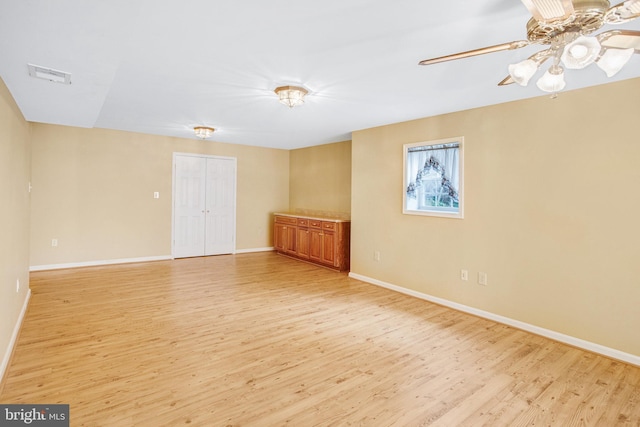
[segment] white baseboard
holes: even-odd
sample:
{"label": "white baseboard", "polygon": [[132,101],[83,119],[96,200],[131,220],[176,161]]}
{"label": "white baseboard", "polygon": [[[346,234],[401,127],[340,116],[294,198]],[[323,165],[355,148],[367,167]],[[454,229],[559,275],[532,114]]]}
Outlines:
{"label": "white baseboard", "polygon": [[258,248],[240,249],[235,251],[236,254],[249,253],[259,252],[263,252],[274,251],[274,247],[266,247],[262,248]]}
{"label": "white baseboard", "polygon": [[484,318],[519,329],[557,341],[634,365],[640,366],[640,356],[624,352],[554,331],[482,310],[430,295],[388,283],[352,272],[350,272],[349,277],[418,298],[473,315]]}
{"label": "white baseboard", "polygon": [[37,271],[61,269],[82,267],[95,266],[118,264],[130,263],[145,262],[167,260],[173,259],[173,257],[169,255],[170,256],[158,256],[152,257],[130,258],[122,259],[102,260],[92,261],[72,263],[58,264],[44,265],[30,266],[29,271]]}
{"label": "white baseboard", "polygon": [[12,354],[20,332],[23,320],[25,316],[27,310],[31,295],[31,291],[29,288],[18,318],[14,327],[12,335],[8,346],[6,350],[0,366],[0,382],[4,381],[5,374],[11,359]]}
{"label": "white baseboard", "polygon": [[[166,256],[145,257],[105,260],[101,260],[82,262],[58,264],[42,265],[30,266],[29,271],[38,271],[62,269],[84,267],[107,265],[157,261],[175,259],[170,255]],[[266,247],[262,248],[255,248],[236,250],[235,254],[273,251],[275,247]]]}

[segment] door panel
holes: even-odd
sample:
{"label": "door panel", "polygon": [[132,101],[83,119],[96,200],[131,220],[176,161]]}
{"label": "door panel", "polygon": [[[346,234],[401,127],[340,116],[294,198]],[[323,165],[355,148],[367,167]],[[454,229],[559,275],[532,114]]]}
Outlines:
{"label": "door panel", "polygon": [[330,265],[334,265],[335,261],[335,255],[334,251],[335,245],[335,233],[331,232],[324,231],[322,238],[322,262]]}
{"label": "door panel", "polygon": [[205,255],[210,255],[228,253],[234,253],[235,247],[235,159],[229,159],[207,158],[206,218]]}
{"label": "door panel", "polygon": [[204,191],[205,165],[198,157],[177,156],[175,161],[174,216],[174,257],[183,257],[196,256],[204,254],[205,240],[204,236],[205,228],[205,219],[204,204],[206,195]]}
{"label": "door panel", "polygon": [[323,231],[309,228],[309,258],[314,261],[318,262],[322,260],[322,249],[323,239],[322,232]]}
{"label": "door panel", "polygon": [[310,238],[308,229],[298,228],[297,245],[297,255],[302,258],[309,259],[309,238]]}

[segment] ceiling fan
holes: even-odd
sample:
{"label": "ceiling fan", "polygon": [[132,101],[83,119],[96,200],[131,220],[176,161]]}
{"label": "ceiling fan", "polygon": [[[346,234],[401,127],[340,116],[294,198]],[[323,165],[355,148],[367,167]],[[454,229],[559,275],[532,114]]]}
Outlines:
{"label": "ceiling fan", "polygon": [[564,72],[563,66],[570,69],[581,69],[595,62],[609,77],[620,71],[634,53],[640,53],[640,31],[628,30],[609,30],[594,36],[588,36],[607,24],[622,24],[640,17],[640,0],[628,0],[611,7],[609,0],[521,0],[532,16],[527,25],[527,40],[520,40],[420,61],[419,65],[428,65],[501,51],[518,49],[531,45],[548,45],[549,47],[534,54],[519,63],[509,65],[509,75],[497,84],[501,86],[516,83],[525,86],[544,62],[551,59],[552,65],[537,82],[538,88],[546,92],[556,93],[565,87]]}

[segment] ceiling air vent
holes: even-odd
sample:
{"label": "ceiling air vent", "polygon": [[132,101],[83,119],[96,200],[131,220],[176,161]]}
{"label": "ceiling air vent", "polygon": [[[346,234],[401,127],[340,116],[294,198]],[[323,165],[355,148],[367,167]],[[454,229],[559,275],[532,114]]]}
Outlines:
{"label": "ceiling air vent", "polygon": [[53,69],[32,64],[28,64],[29,75],[33,77],[48,80],[54,82],[65,84],[71,84],[71,74],[69,73]]}

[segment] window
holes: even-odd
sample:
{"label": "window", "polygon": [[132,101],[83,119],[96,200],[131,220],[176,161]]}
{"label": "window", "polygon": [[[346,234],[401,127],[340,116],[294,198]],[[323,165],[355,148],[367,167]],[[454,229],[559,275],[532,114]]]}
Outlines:
{"label": "window", "polygon": [[404,182],[403,213],[456,218],[463,218],[463,137],[459,137],[433,141],[408,144],[404,144]]}

